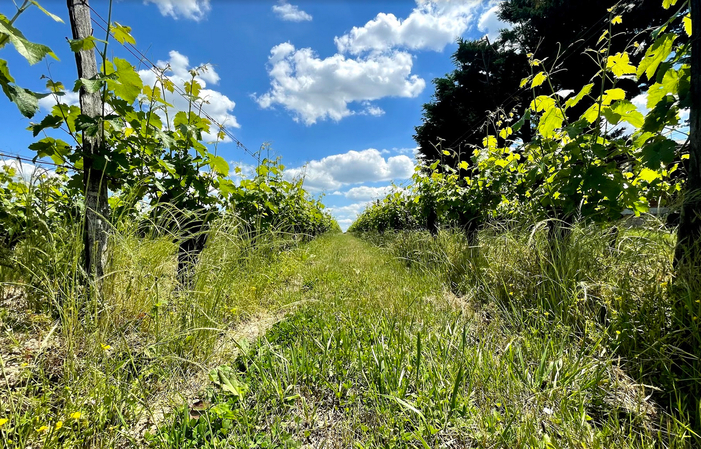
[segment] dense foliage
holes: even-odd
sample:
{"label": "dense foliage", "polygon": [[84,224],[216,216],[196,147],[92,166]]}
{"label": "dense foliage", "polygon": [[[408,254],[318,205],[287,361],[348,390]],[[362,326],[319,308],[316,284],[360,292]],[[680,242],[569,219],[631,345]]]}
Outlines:
{"label": "dense foliage", "polygon": [[[632,62],[629,51],[636,51],[640,43],[632,42],[626,51],[613,53],[610,37],[626,16],[625,11],[610,10],[606,22],[609,26],[601,33],[597,46],[586,51],[600,78],[578,88],[565,97],[555,88],[550,70],[532,54],[528,55],[531,74],[521,80],[522,87],[530,87],[532,98],[527,110],[520,117],[514,112],[495,111],[492,122],[493,133],[487,133],[466,160],[453,169],[451,162],[457,160],[455,150],[439,148],[441,159],[418,169],[413,183],[402,196],[404,203],[417,205],[405,209],[413,218],[405,221],[432,228],[432,213],[445,225],[465,225],[470,222],[502,217],[554,218],[569,221],[584,219],[605,222],[618,219],[625,209],[638,215],[649,210],[650,205],[669,204],[675,200],[684,183],[683,161],[689,158],[677,128],[682,124],[680,114],[689,106],[690,66],[688,62],[689,44],[673,32],[674,27],[684,23],[687,38],[690,28],[687,7],[682,4],[656,32],[656,40],[645,49],[644,56],[636,67]],[[353,226],[354,230],[385,229],[389,222],[383,217],[394,214],[396,199],[391,197],[368,209]],[[631,78],[651,84],[647,94],[647,113],[643,115],[619,84]],[[516,133],[532,122],[535,126],[533,140],[523,142]],[[572,111],[584,101],[590,105],[576,115]]]}
{"label": "dense foliage", "polygon": [[[587,57],[580,57],[583,50],[599,46],[602,33],[606,33],[607,44],[610,54],[626,52],[632,64],[638,64],[644,53],[638,50],[648,47],[654,40],[651,30],[665,23],[669,15],[657,0],[638,0],[624,4],[611,0],[597,0],[593,2],[511,0],[500,3],[499,16],[508,23],[511,29],[502,31],[494,43],[486,38],[470,41],[461,41],[453,57],[456,68],[452,73],[434,80],[435,92],[433,100],[424,105],[423,123],[416,127],[415,139],[419,147],[421,159],[429,164],[441,159],[456,169],[461,161],[471,162],[472,148],[480,146],[486,133],[498,134],[496,110],[512,111],[520,117],[528,107],[533,95],[520,84],[521,74],[528,71],[529,62],[526,55],[530,54],[548,68],[549,78],[545,90],[563,91],[576,90],[593,81],[595,92],[613,87],[610,79],[598,76],[599,67]],[[615,84],[631,98],[648,88],[652,81],[644,78],[620,78]],[[565,114],[574,120],[593,103],[594,98],[583,98]],[[610,31],[605,20],[608,8],[617,8],[617,14],[625,14],[625,20]],[[526,142],[531,141],[532,129],[528,121],[515,135]],[[677,41],[688,41],[680,21],[668,25],[678,36]],[[455,155],[448,158],[441,156],[441,148],[454,150]],[[639,43],[635,49],[629,48],[632,42]]]}
{"label": "dense foliage", "polygon": [[[103,102],[101,117],[89,117],[77,106],[62,102],[67,87],[48,77],[46,84],[49,94],[38,94],[19,88],[13,84],[5,61],[0,60],[2,88],[28,118],[38,112],[37,99],[50,94],[56,102],[49,114],[29,127],[34,136],[45,136],[28,147],[36,153],[36,158],[50,158],[59,168],[56,173],[47,172],[35,177],[23,177],[7,164],[0,174],[0,197],[3,206],[0,212],[0,243],[9,249],[29,233],[43,233],[35,227],[27,226],[37,219],[51,230],[60,221],[80,220],[85,213],[85,204],[81,199],[85,190],[88,170],[98,170],[110,193],[109,204],[114,216],[112,220],[148,220],[170,228],[171,232],[197,232],[217,217],[234,216],[254,232],[273,230],[313,236],[338,227],[319,201],[313,199],[303,190],[301,179],[290,182],[283,178],[283,166],[274,161],[265,160],[257,167],[254,179],[244,179],[237,185],[230,176],[230,166],[217,152],[218,144],[227,136],[201,111],[206,99],[200,97],[201,86],[197,77],[208,68],[204,66],[191,71],[191,79],[178,87],[165,75],[166,69],[152,68],[158,72],[154,85],[144,85],[134,66],[125,59],[107,57],[107,40],[111,39],[120,44],[135,44],[129,27],[113,22],[105,42],[92,36],[68,42],[74,52],[95,51],[101,42],[105,43],[98,75],[92,79],[78,79],[73,87],[74,92],[99,93]],[[37,2],[25,1],[11,20],[0,15],[0,45],[10,42],[32,64],[52,54],[49,47],[28,41],[13,24],[22,13]],[[174,111],[169,99],[177,95],[183,95],[189,102],[188,111]],[[95,153],[87,154],[82,141],[98,135],[102,143]],[[60,129],[67,132],[73,143],[54,137],[50,130]],[[214,136],[215,142],[205,142],[205,136]],[[29,220],[28,214],[40,214]],[[47,12],[56,21],[60,18]]]}

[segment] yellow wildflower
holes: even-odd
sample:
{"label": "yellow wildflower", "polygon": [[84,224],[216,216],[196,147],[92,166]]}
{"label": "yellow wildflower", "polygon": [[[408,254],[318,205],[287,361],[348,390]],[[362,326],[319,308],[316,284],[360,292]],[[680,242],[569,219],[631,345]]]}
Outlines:
{"label": "yellow wildflower", "polygon": [[3,419],[0,419],[0,428],[4,426],[9,420],[5,418],[1,418]]}
{"label": "yellow wildflower", "polygon": [[35,430],[40,433],[46,432],[48,430],[48,426],[44,425]]}
{"label": "yellow wildflower", "polygon": [[70,415],[70,417],[73,419],[81,419],[79,418],[83,415],[82,414],[81,412],[75,412]]}
{"label": "yellow wildflower", "polygon": [[63,423],[62,421],[58,421],[55,426],[55,429],[58,430],[62,428],[63,427]]}

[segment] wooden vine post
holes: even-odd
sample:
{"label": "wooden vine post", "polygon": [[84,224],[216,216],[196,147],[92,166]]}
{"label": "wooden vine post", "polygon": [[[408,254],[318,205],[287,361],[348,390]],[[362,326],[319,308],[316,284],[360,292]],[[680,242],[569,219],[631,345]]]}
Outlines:
{"label": "wooden vine post", "polygon": [[[85,211],[83,234],[84,246],[84,266],[89,279],[99,282],[104,273],[104,267],[107,250],[107,230],[109,215],[109,211],[107,183],[102,169],[95,167],[95,160],[103,154],[101,124],[100,130],[92,135],[87,135],[83,132],[82,143],[86,213]],[[91,22],[90,9],[88,0],[67,0],[73,39],[80,40],[92,36],[93,31]],[[78,79],[94,79],[98,74],[95,49],[75,51]],[[102,100],[100,91],[90,93],[82,86],[79,93],[81,114],[99,121],[102,112]]]}
{"label": "wooden vine post", "polygon": [[701,38],[701,0],[690,0],[690,6],[692,29],[691,68],[691,92],[690,127],[688,175],[678,231],[678,239],[675,254],[675,263],[678,273],[682,275],[691,274],[696,270],[701,262]]}

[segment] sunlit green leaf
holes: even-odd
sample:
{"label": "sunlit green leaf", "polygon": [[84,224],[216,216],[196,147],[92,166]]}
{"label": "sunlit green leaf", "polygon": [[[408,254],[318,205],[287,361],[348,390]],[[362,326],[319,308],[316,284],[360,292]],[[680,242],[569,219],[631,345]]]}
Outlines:
{"label": "sunlit green leaf", "polygon": [[538,72],[533,79],[531,86],[534,88],[539,86],[543,84],[547,78],[547,77],[544,72]]}
{"label": "sunlit green leaf", "polygon": [[532,101],[530,105],[530,109],[539,112],[545,111],[546,109],[550,109],[556,106],[555,100],[549,96],[545,95],[542,95],[537,97]]}
{"label": "sunlit green leaf", "polygon": [[668,9],[672,6],[674,6],[677,2],[677,0],[663,0],[663,4],[662,5],[664,9]]}
{"label": "sunlit green leaf", "polygon": [[602,100],[602,105],[607,106],[613,102],[617,100],[621,100],[625,99],[626,94],[624,90],[619,88],[615,88],[613,89],[609,89],[605,91]]}
{"label": "sunlit green leaf", "polygon": [[643,168],[637,177],[649,183],[650,183],[657,179],[661,177],[660,173],[658,171],[652,170],[648,168]]}
{"label": "sunlit green leaf", "polygon": [[617,77],[621,77],[628,74],[635,74],[636,70],[635,66],[631,65],[628,53],[624,52],[623,54],[619,52],[614,55],[607,58],[607,69],[612,71],[613,74]]}
{"label": "sunlit green leaf", "polygon": [[88,36],[82,39],[70,39],[68,40],[71,51],[76,52],[93,50],[96,46],[96,39],[92,36]]}
{"label": "sunlit green leaf", "polygon": [[538,126],[539,131],[543,137],[550,138],[555,134],[555,130],[561,128],[565,118],[563,113],[558,107],[554,107],[547,110],[540,119]]}
{"label": "sunlit green leaf", "polygon": [[51,56],[58,61],[58,58],[48,46],[31,42],[26,39],[20,31],[8,23],[0,20],[0,33],[8,36],[10,41],[18,52],[32,65],[42,60],[47,55]]}
{"label": "sunlit green leaf", "polygon": [[579,103],[583,98],[589,94],[594,86],[595,84],[591,83],[584,86],[577,95],[573,97],[568,99],[565,104],[565,108],[573,107]]}
{"label": "sunlit green leaf", "polygon": [[229,172],[229,165],[224,158],[220,156],[216,156],[209,159],[209,165],[213,171],[222,176],[228,176]]}
{"label": "sunlit green leaf", "polygon": [[31,3],[35,5],[38,8],[44,13],[55,21],[60,23],[64,23],[64,21],[59,17],[54,14],[53,14],[48,11],[43,7],[35,0],[31,0]]}
{"label": "sunlit green leaf", "polygon": [[107,82],[117,96],[123,99],[129,104],[133,103],[141,92],[143,87],[143,83],[140,77],[131,64],[127,60],[116,57],[114,59],[114,66],[116,70],[116,80]]}
{"label": "sunlit green leaf", "polygon": [[133,45],[137,44],[135,40],[131,35],[131,27],[122,25],[117,22],[113,22],[110,28],[112,35],[119,43],[123,44],[128,43]]}
{"label": "sunlit green leaf", "polygon": [[656,71],[659,65],[667,59],[671,52],[676,35],[668,33],[658,37],[652,45],[648,48],[644,57],[640,63],[637,72],[637,76],[640,80],[644,74],[647,76],[648,80],[653,80]]}
{"label": "sunlit green leaf", "polygon": [[620,119],[629,123],[636,128],[640,128],[644,122],[644,117],[642,113],[638,111],[637,107],[631,102],[627,100],[622,100],[615,103],[611,108],[612,111],[620,116]]}

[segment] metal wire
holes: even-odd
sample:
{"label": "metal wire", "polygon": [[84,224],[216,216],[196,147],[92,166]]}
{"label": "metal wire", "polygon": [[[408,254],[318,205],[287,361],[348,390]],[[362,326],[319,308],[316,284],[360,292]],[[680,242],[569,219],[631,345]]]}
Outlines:
{"label": "metal wire", "polygon": [[[126,42],[121,44],[125,49],[142,63],[146,63],[150,66],[149,69],[160,78],[164,78],[170,81],[170,79],[164,72],[133,44]],[[203,108],[204,102],[198,104],[201,115],[203,115],[236,144],[238,148],[242,149],[252,157],[257,158],[256,154],[250,150],[223,125],[216,120],[208,113]],[[110,26],[107,22],[93,7],[88,5],[90,9],[94,14],[102,23],[98,22],[94,17],[91,17],[92,22],[99,27],[105,32],[107,32],[106,26]],[[189,101],[191,100],[186,92],[175,83],[173,83],[174,89],[180,96]]]}

